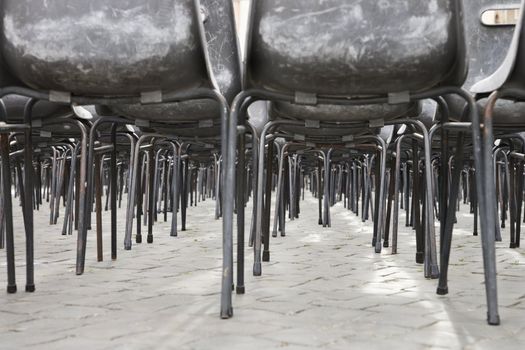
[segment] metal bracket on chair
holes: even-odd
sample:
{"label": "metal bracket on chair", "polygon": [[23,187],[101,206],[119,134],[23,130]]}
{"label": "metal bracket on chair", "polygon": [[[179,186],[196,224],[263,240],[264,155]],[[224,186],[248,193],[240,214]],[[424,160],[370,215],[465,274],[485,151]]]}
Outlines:
{"label": "metal bracket on chair", "polygon": [[403,92],[389,93],[388,96],[388,103],[391,104],[401,104],[410,102],[410,92],[408,91],[401,91]]}
{"label": "metal bracket on chair", "polygon": [[50,90],[49,93],[49,101],[51,102],[64,103],[70,104],[71,102],[71,93],[69,92],[64,92],[60,91]]}
{"label": "metal bracket on chair", "polygon": [[354,135],[344,135],[346,136],[342,136],[342,142],[350,142],[354,141]]}
{"label": "metal bracket on chair", "polygon": [[207,149],[214,149],[215,146],[212,144],[204,144],[204,148]]}
{"label": "metal bracket on chair", "polygon": [[140,98],[141,104],[148,104],[161,103],[162,101],[162,91],[158,90],[157,91],[143,92],[141,92],[141,94]]}
{"label": "metal bracket on chair", "polygon": [[295,104],[302,105],[309,105],[313,106],[317,105],[318,102],[316,94],[311,93],[299,92],[295,91],[295,98],[294,100]]}
{"label": "metal bracket on chair", "polygon": [[150,127],[150,122],[149,120],[137,119],[135,121],[135,125],[138,127]]}
{"label": "metal bracket on chair", "polygon": [[308,128],[320,128],[320,121],[316,120],[305,120],[305,127]]}
{"label": "metal bracket on chair", "polygon": [[201,128],[209,128],[213,127],[213,120],[209,119],[205,120],[200,120],[198,123],[198,127]]}
{"label": "metal bracket on chair", "polygon": [[294,134],[293,138],[294,138],[295,141],[305,141],[305,135],[298,134]]}
{"label": "metal bracket on chair", "polygon": [[369,127],[372,128],[381,128],[385,126],[384,119],[374,119],[369,121]]}

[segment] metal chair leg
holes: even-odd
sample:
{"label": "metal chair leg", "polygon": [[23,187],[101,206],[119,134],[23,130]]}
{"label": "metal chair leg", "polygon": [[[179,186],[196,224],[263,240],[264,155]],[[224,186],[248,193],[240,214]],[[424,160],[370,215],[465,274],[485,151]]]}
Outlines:
{"label": "metal chair leg", "polygon": [[[494,231],[496,223],[493,210],[486,210],[489,208],[494,208],[495,194],[493,174],[493,164],[491,159],[493,143],[492,126],[492,120],[493,110],[498,97],[498,92],[494,92],[489,98],[487,103],[483,120],[484,127],[482,140],[483,144],[478,146],[474,151],[475,155],[480,147],[483,152],[482,159],[478,159],[476,167],[484,170],[483,176],[480,176],[483,186],[477,186],[480,200],[485,196],[485,204],[482,212],[480,205],[480,217],[486,216],[485,228],[483,226],[481,232],[485,279],[485,285],[487,297],[488,311],[488,323],[492,325],[498,325],[500,321],[498,310],[497,285],[496,259],[495,252],[495,238]],[[470,104],[470,110],[476,112],[476,116],[472,119],[473,125],[473,129],[478,133],[473,137],[479,135],[479,123],[475,123],[477,118],[477,111],[475,105]]]}
{"label": "metal chair leg", "polygon": [[95,165],[94,170],[95,194],[96,225],[97,257],[97,261],[103,261],[103,243],[102,220],[102,192],[101,169],[101,157],[97,154],[94,159]]}
{"label": "metal chair leg", "polygon": [[110,198],[111,220],[111,259],[116,261],[117,257],[117,151],[116,132],[117,126],[114,122],[111,128],[111,142],[113,147],[111,151],[110,162]]}
{"label": "metal chair leg", "polygon": [[0,155],[2,162],[2,177],[4,210],[5,238],[7,265],[7,280],[8,278],[7,289],[7,293],[16,293],[17,289],[15,270],[15,258],[14,241],[13,224],[12,209],[11,186],[11,171],[9,155],[9,142],[8,144],[9,135],[2,133],[0,136]]}
{"label": "metal chair leg", "polygon": [[265,184],[264,205],[264,210],[262,214],[262,223],[264,247],[262,257],[262,261],[266,262],[270,261],[270,252],[269,248],[270,240],[269,225],[270,219],[271,205],[271,201],[273,169],[273,163],[274,143],[271,139],[268,143],[267,157],[266,172]]}
{"label": "metal chair leg", "polygon": [[236,294],[245,294],[244,277],[244,247],[245,225],[245,190],[246,184],[245,182],[246,178],[244,174],[245,172],[245,161],[246,157],[245,152],[245,138],[244,129],[240,131],[238,147],[238,160],[237,191],[237,279]]}

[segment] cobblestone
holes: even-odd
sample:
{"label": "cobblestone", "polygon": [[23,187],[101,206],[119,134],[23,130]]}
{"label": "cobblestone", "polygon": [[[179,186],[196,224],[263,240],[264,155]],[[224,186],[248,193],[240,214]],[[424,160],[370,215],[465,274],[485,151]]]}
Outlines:
{"label": "cobblestone", "polygon": [[[332,208],[332,228],[323,228],[317,224],[317,201],[308,196],[301,206],[301,219],[287,222],[287,237],[273,238],[270,245],[272,262],[263,264],[263,277],[251,277],[252,250],[247,247],[246,294],[233,296],[235,317],[227,321],[218,318],[221,256],[221,222],[213,219],[214,202],[208,200],[188,209],[188,229],[175,238],[169,236],[170,223],[158,222],[155,227],[153,244],[134,245],[130,252],[119,248],[117,261],[111,261],[109,255],[109,222],[104,221],[104,262],[96,262],[94,232],[89,233],[86,270],[83,276],[74,275],[76,236],[60,236],[60,225],[49,226],[46,208],[35,213],[36,231],[36,293],[21,292],[11,295],[0,293],[0,349],[18,349],[29,347],[60,349],[290,349],[347,349],[351,348],[384,349],[424,349],[428,348],[477,349],[521,349],[525,340],[525,255],[521,249],[508,249],[508,232],[497,246],[501,327],[486,326],[480,238],[471,235],[472,216],[461,211],[454,234],[449,281],[450,294],[442,297],[435,294],[437,281],[423,279],[423,267],[414,263],[415,238],[412,229],[404,227],[404,219],[400,218],[399,254],[390,256],[390,248],[385,248],[382,254],[375,254],[371,246],[371,224],[362,222],[339,204]],[[19,210],[15,210],[18,285],[23,290],[24,274],[23,226]],[[5,283],[5,251],[0,251],[0,282]],[[123,236],[123,215],[119,215],[119,244]]]}

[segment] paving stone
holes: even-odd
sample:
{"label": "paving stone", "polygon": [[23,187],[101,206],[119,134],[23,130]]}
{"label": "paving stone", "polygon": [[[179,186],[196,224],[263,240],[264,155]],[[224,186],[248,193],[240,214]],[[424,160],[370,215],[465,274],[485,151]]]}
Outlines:
{"label": "paving stone", "polygon": [[[119,244],[117,261],[110,260],[109,213],[104,213],[104,262],[96,262],[96,244],[94,232],[89,232],[85,274],[75,277],[76,235],[60,236],[60,226],[50,226],[47,208],[35,213],[36,265],[36,293],[0,294],[0,349],[42,348],[63,349],[79,348],[108,349],[309,349],[456,349],[521,349],[525,343],[525,293],[522,286],[525,276],[525,254],[521,249],[508,249],[508,231],[504,231],[504,242],[497,243],[501,327],[487,326],[480,239],[471,235],[472,217],[463,204],[454,233],[449,280],[450,293],[445,296],[435,295],[437,280],[424,279],[422,265],[415,264],[415,235],[413,230],[404,226],[404,211],[400,218],[398,254],[392,256],[390,248],[384,248],[381,254],[375,254],[371,245],[371,222],[365,223],[338,204],[332,208],[332,228],[323,228],[317,224],[317,200],[307,195],[301,206],[301,219],[287,222],[287,237],[272,238],[270,245],[272,262],[263,264],[263,277],[251,276],[252,248],[246,246],[246,295],[233,295],[234,317],[228,320],[219,319],[221,256],[221,222],[213,219],[215,202],[208,200],[188,209],[188,229],[175,238],[169,236],[171,222],[156,222],[153,244],[134,244],[132,251],[124,251]],[[25,255],[21,214],[17,208],[15,212],[16,255],[19,289],[23,291]],[[0,282],[5,283],[5,250],[0,252]],[[119,243],[123,236],[123,210],[119,215]]]}

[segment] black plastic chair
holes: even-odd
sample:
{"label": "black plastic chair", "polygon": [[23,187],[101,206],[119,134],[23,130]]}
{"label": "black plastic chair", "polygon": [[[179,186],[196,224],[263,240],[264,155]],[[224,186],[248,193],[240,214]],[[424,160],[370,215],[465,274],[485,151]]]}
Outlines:
{"label": "black plastic chair", "polygon": [[[64,0],[51,1],[17,0],[2,1],[1,7],[3,26],[0,66],[0,97],[13,93],[64,104],[98,105],[149,104],[179,102],[200,99],[211,99],[217,102],[223,125],[221,135],[222,140],[226,140],[227,103],[216,87],[215,80],[211,72],[206,40],[202,23],[205,19],[206,9],[198,7],[198,1],[190,0],[155,1],[125,0],[108,1],[96,0],[72,3]],[[223,247],[225,259],[223,277],[221,317],[231,317],[231,253],[232,249],[231,228],[225,219]],[[78,239],[77,275],[84,271],[85,245],[87,230],[85,204],[86,187],[82,186],[80,190],[82,211]],[[231,206],[230,202],[225,197],[225,207]],[[233,184],[226,180],[226,187],[232,188]],[[82,185],[86,180],[85,173],[81,178]]]}
{"label": "black plastic chair", "polygon": [[[492,183],[492,163],[488,162],[492,140],[490,132],[481,138],[477,108],[473,97],[461,88],[467,72],[461,5],[458,1],[444,0],[425,2],[413,1],[409,3],[344,1],[290,1],[269,0],[265,1],[252,1],[245,68],[245,90],[233,102],[230,120],[230,136],[239,121],[243,124],[245,101],[249,98],[291,103],[297,105],[399,105],[455,93],[467,101],[472,127],[476,168],[484,170],[476,173],[477,184]],[[483,241],[487,242],[495,225],[487,215],[486,195],[478,185]],[[256,238],[255,275],[261,274],[260,251],[260,233]],[[228,156],[234,155],[236,140],[230,137]],[[489,322],[496,323],[497,315],[490,309]],[[427,150],[430,146],[426,129],[422,128]],[[427,242],[431,243],[429,224],[430,220],[426,222]],[[428,200],[432,202],[431,186],[427,186]],[[437,275],[437,266],[430,266],[432,275]],[[403,18],[405,25],[399,26],[399,18]],[[430,152],[424,155],[430,163]],[[427,183],[431,183],[431,174]]]}

